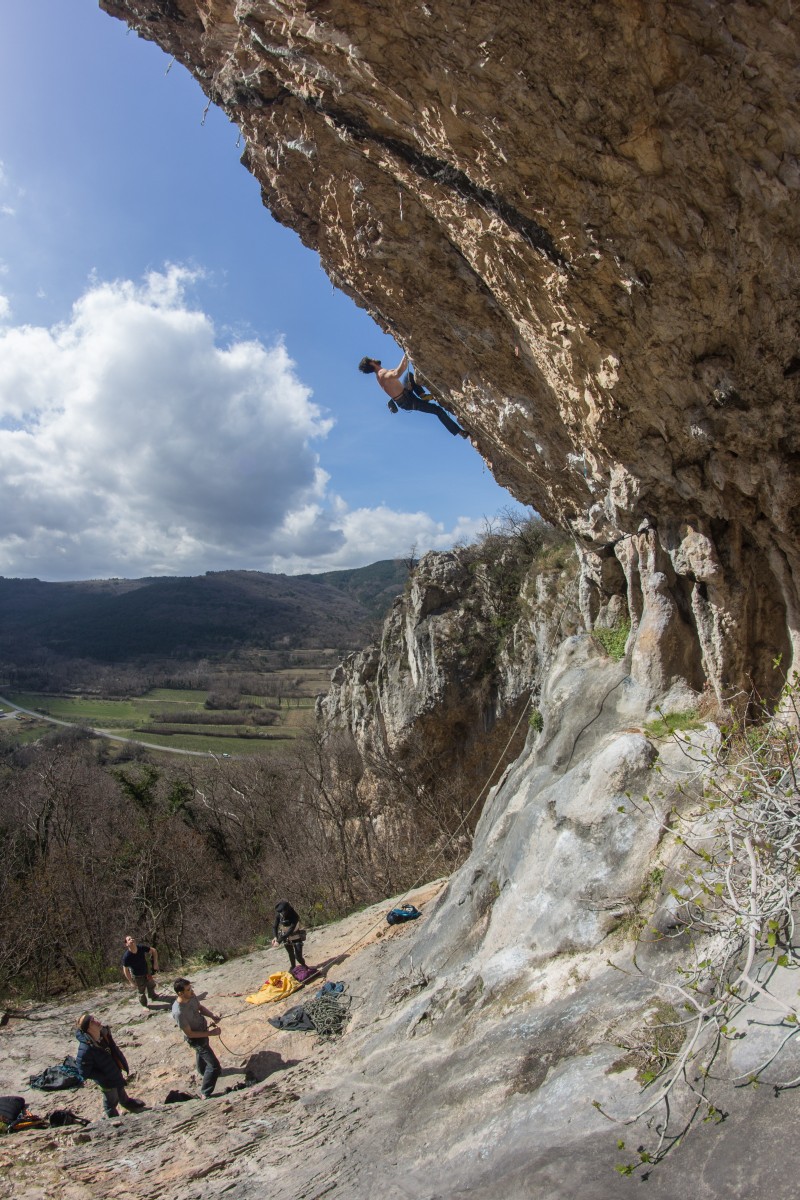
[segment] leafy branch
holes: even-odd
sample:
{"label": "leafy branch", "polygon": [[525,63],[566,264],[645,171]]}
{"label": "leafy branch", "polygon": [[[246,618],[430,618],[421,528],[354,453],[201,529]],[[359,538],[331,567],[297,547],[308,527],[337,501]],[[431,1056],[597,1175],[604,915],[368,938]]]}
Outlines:
{"label": "leafy branch", "polygon": [[[597,1100],[594,1106],[607,1118],[627,1127],[647,1118],[658,1139],[653,1147],[639,1146],[636,1160],[617,1165],[624,1176],[644,1167],[646,1174],[685,1138],[698,1120],[719,1122],[727,1115],[707,1096],[715,1062],[725,1042],[744,1037],[740,1020],[757,999],[765,996],[781,1015],[775,1026],[785,1028],[785,1034],[755,1069],[726,1081],[738,1087],[757,1084],[764,1071],[775,1063],[800,1026],[798,1007],[779,1000],[772,985],[778,973],[800,966],[794,928],[800,891],[800,714],[799,707],[800,681],[796,674],[786,683],[776,714],[763,722],[733,721],[716,743],[684,733],[672,737],[692,766],[692,781],[702,780],[700,800],[684,815],[674,806],[666,820],[657,816],[656,804],[647,796],[628,804],[649,814],[673,837],[679,858],[676,884],[668,889],[676,909],[672,931],[648,930],[651,938],[684,938],[689,952],[678,970],[678,982],[656,984],[669,990],[688,1014],[686,1020],[650,1023],[632,1048],[645,1058],[648,1067],[638,1075],[648,1098],[638,1111],[623,1119],[605,1111]],[[800,1084],[800,1076],[773,1084],[776,1092]],[[680,784],[677,791],[690,796],[690,785]],[[675,1030],[681,1028],[680,1049],[676,1049]],[[643,974],[635,957],[634,970]]]}

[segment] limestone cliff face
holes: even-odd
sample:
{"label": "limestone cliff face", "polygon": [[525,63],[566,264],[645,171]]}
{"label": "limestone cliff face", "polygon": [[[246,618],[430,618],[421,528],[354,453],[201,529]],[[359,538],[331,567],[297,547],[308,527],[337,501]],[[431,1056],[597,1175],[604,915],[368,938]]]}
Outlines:
{"label": "limestone cliff face", "polygon": [[[666,814],[693,803],[704,782],[696,754],[646,731],[654,699],[685,698],[705,685],[771,688],[770,659],[778,651],[790,659],[797,636],[798,423],[793,399],[800,373],[796,310],[798,209],[797,20],[787,0],[679,0],[390,2],[381,0],[100,0],[183,61],[244,131],[248,164],[272,212],[318,250],[329,275],[399,338],[468,428],[503,484],[575,534],[582,572],[570,604],[551,575],[515,594],[516,616],[508,625],[490,582],[461,552],[427,558],[386,624],[382,647],[347,661],[322,707],[327,720],[348,725],[364,748],[379,741],[405,754],[417,728],[437,745],[502,716],[535,688],[544,722],[486,801],[469,858],[418,921],[373,944],[355,964],[350,939],[331,937],[320,956],[340,967],[356,998],[355,1019],[335,1053],[274,1084],[265,1118],[263,1093],[192,1115],[191,1166],[175,1162],[189,1124],[152,1113],[149,1148],[135,1132],[123,1157],[99,1143],[66,1163],[112,1162],[115,1188],[140,1198],[178,1183],[248,1200],[275,1186],[297,1196],[339,1195],[417,1200],[618,1198],[618,1138],[634,1145],[653,1136],[653,1112],[625,1133],[597,1111],[595,1101],[623,1120],[649,1103],[619,1049],[645,1037],[660,981],[679,979],[681,939],[654,940],[632,963],[628,917],[670,928],[670,877],[683,852],[663,837]],[[719,1128],[703,1125],[648,1183],[649,1197],[795,1196],[795,1180],[785,1166],[785,1126],[798,1113],[796,1088],[774,1103],[770,1090],[736,1086],[787,1042],[781,1009],[756,1011],[713,1066],[732,1117]],[[635,628],[624,659],[616,663],[579,630],[628,614]],[[47,1177],[54,1197],[82,1176]],[[702,749],[720,736],[711,724],[697,735]],[[786,1076],[800,1072],[796,1038]],[[796,1002],[796,976],[787,969],[784,984]],[[479,670],[491,639],[491,672]]]}
{"label": "limestone cliff face", "polygon": [[556,546],[557,566],[545,550],[543,560],[531,559],[513,537],[449,552],[427,554],[413,571],[405,594],[397,599],[385,623],[381,644],[348,656],[333,674],[329,693],[318,702],[318,716],[329,729],[347,728],[364,754],[385,752],[409,765],[420,751],[437,759],[439,769],[469,760],[482,771],[531,696],[536,704],[543,674],[560,640],[582,627],[574,556]]}
{"label": "limestone cliff face", "polygon": [[634,670],[644,684],[773,688],[769,664],[776,653],[795,655],[798,635],[798,512],[800,338],[797,325],[800,123],[797,104],[798,16],[787,1],[623,0],[601,5],[574,0],[464,0],[400,5],[384,0],[103,0],[100,5],[176,56],[241,128],[246,144],[243,160],[262,185],[265,205],[318,253],[331,278],[409,348],[423,373],[467,426],[498,479],[520,499],[574,532],[584,550],[584,618],[591,623],[607,595],[623,595],[644,631]]}

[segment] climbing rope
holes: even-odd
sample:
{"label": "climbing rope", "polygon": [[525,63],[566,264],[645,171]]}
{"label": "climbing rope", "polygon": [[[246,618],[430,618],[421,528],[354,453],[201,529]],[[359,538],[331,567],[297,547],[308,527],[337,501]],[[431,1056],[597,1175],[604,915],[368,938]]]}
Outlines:
{"label": "climbing rope", "polygon": [[[530,696],[522,709],[520,716],[498,760],[470,808],[446,842],[429,862],[425,870],[403,895],[398,903],[402,903],[430,874],[431,868],[445,852],[459,834],[489,786],[517,732],[531,702]],[[341,1033],[345,1018],[341,1018],[339,1003],[332,998],[322,997],[303,1004],[321,1038]],[[220,1035],[219,1042],[232,1057],[241,1059],[250,1057],[258,1046],[262,1046],[271,1041],[279,1029],[260,1037],[248,1049],[236,1050],[230,1047]],[[347,957],[379,927],[386,923],[383,911],[373,924],[353,942],[336,956]]]}
{"label": "climbing rope", "polygon": [[[550,660],[556,638],[560,632],[564,617],[570,604],[574,598],[574,584],[570,593],[565,596],[558,621],[542,659],[528,697],[515,726],[499,757],[474,801],[445,842],[433,857],[429,859],[425,869],[413,884],[408,887],[397,903],[402,904],[420,885],[424,880],[430,878],[431,868],[446,852],[461,832],[490,785],[520,727],[521,723],[531,704],[532,697],[541,681],[546,666]],[[380,925],[386,920],[383,913],[380,918],[373,924],[353,943],[340,953],[348,955],[359,945]]]}
{"label": "climbing rope", "polygon": [[[398,904],[402,904],[430,875],[432,867],[445,853],[459,835],[489,788],[530,707],[533,696],[549,663],[568,608],[575,598],[575,584],[566,595],[556,624],[525,703],[517,721],[504,747],[472,804],[444,843],[432,858],[428,860],[425,869],[400,897]],[[338,1000],[332,997],[321,997],[303,1004],[320,1037],[328,1037],[340,1033],[350,1011],[342,1018],[342,1009]],[[386,921],[383,911],[379,917],[353,942],[336,956],[347,957]],[[258,1045],[262,1046],[272,1040],[278,1030],[265,1036],[260,1036],[257,1042],[245,1051],[237,1051],[228,1046],[220,1034],[220,1043],[234,1058],[248,1058]]]}
{"label": "climbing rope", "polygon": [[[319,996],[303,1003],[302,1007],[312,1021],[315,1031],[321,1039],[341,1034],[350,1014],[351,996],[338,994]],[[273,1038],[277,1032],[285,1032],[277,1029],[264,1035],[260,1034],[258,1040],[251,1046],[243,1050],[237,1050],[229,1046],[220,1034],[218,1039],[222,1047],[234,1058],[249,1058],[257,1046],[262,1046]]]}
{"label": "climbing rope", "polygon": [[320,1037],[328,1037],[340,1034],[350,1014],[349,1012],[351,997],[335,996],[322,996],[307,1002],[303,1006],[304,1010],[314,1025],[316,1031]]}
{"label": "climbing rope", "polygon": [[[245,1051],[236,1051],[229,1047],[220,1034],[218,1039],[220,1044],[232,1057],[239,1058],[246,1058],[250,1056],[258,1043],[254,1044],[254,1046]],[[259,1038],[259,1042],[264,1039]]]}

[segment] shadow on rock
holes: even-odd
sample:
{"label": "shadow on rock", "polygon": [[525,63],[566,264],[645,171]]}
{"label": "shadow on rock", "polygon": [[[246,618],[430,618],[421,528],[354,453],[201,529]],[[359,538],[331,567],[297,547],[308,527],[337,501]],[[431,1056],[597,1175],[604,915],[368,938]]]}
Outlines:
{"label": "shadow on rock", "polygon": [[[325,960],[314,966],[313,970],[316,972],[314,979],[316,979],[316,975],[325,976],[331,967],[339,965],[347,960],[350,955],[346,952],[337,955]],[[312,983],[312,978],[307,982]]]}
{"label": "shadow on rock", "polygon": [[246,1078],[256,1083],[261,1082],[273,1073],[295,1066],[301,1060],[284,1060],[280,1054],[274,1051],[264,1050],[251,1055],[246,1064]]}

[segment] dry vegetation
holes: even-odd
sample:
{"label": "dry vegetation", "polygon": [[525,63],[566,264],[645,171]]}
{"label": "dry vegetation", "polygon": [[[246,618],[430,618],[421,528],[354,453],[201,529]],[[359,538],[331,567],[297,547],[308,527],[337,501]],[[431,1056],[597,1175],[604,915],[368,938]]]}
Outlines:
{"label": "dry vegetation", "polygon": [[[415,788],[413,780],[385,771],[379,811],[359,790],[364,764],[348,740],[307,734],[284,755],[159,767],[147,761],[110,766],[101,761],[99,742],[87,736],[61,734],[7,750],[0,764],[0,890],[5,902],[0,944],[0,996],[47,995],[77,984],[88,986],[117,976],[122,937],[129,931],[159,946],[164,961],[178,966],[189,955],[225,956],[270,934],[273,905],[284,895],[290,896],[308,922],[317,924],[399,891],[415,880],[431,846],[459,825],[461,797],[452,777],[437,795],[435,783]],[[463,839],[439,857],[439,870],[448,868],[464,850]]]}
{"label": "dry vegetation", "polygon": [[[141,680],[151,691],[120,703],[145,705],[149,730],[167,732],[176,745],[189,728],[195,747],[211,732],[227,748],[246,731],[256,749],[277,730],[282,737],[267,754],[151,760],[137,746],[130,761],[85,730],[50,734],[30,743],[0,742],[0,890],[5,902],[0,939],[0,995],[46,995],[73,985],[89,986],[117,976],[122,938],[127,931],[158,946],[164,963],[178,965],[191,955],[226,956],[269,935],[274,903],[289,896],[308,924],[321,923],[400,892],[420,879],[447,872],[467,856],[486,781],[518,750],[499,721],[491,733],[479,722],[466,741],[446,753],[423,736],[409,740],[402,762],[373,750],[365,761],[347,735],[326,733],[313,725],[313,697],[328,681],[325,651],[292,651],[292,660],[252,650],[231,660]],[[493,597],[485,636],[471,669],[488,675],[520,610],[520,589],[531,571],[558,569],[552,558],[566,553],[564,539],[539,523],[507,520],[469,551],[472,586]],[[85,720],[104,728],[109,723],[86,714]]]}

